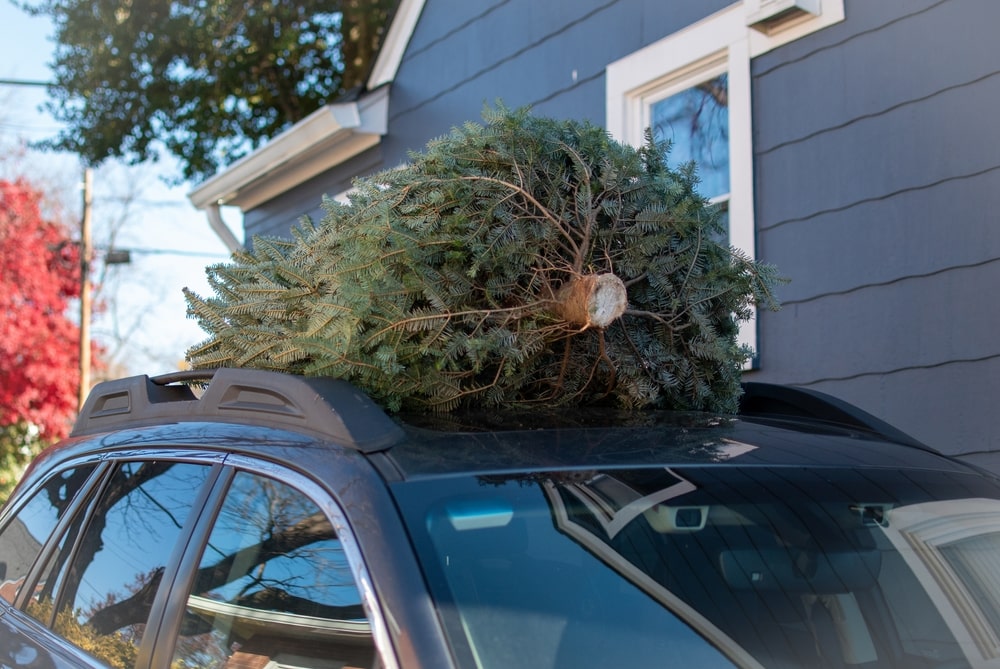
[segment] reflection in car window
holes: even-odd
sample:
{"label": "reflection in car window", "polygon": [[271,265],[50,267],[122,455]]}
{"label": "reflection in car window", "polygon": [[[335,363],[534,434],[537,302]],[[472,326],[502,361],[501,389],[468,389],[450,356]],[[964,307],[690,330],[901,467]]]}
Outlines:
{"label": "reflection in car window", "polygon": [[211,469],[204,465],[157,461],[122,463],[108,481],[83,524],[85,528],[78,540],[68,535],[47,568],[27,613],[54,627],[66,639],[118,669],[128,669],[134,665],[144,629],[164,568],[190,512],[199,488]]}
{"label": "reflection in car window", "polygon": [[241,472],[236,475],[204,550],[175,652],[173,667],[218,668],[229,662],[258,666],[333,667],[369,667],[374,663],[374,648],[371,633],[349,565],[331,522],[311,500],[298,491],[275,480]]}
{"label": "reflection in car window", "polygon": [[90,465],[78,468],[67,470],[47,480],[43,487],[24,505],[0,535],[0,598],[12,604],[40,550],[93,470]]}
{"label": "reflection in car window", "polygon": [[462,665],[484,669],[514,666],[550,669],[617,666],[659,666],[667,656],[679,666],[944,667],[994,666],[1000,656],[1000,489],[989,479],[945,472],[784,468],[681,467],[538,474],[410,482],[395,489],[444,620]]}

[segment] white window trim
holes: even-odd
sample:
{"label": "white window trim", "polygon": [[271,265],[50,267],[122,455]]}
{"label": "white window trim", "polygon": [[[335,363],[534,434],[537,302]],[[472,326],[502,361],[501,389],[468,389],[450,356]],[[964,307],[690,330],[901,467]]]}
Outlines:
{"label": "white window trim", "polygon": [[[661,99],[666,91],[677,91],[703,81],[712,72],[728,71],[730,154],[730,244],[755,259],[752,117],[750,62],[754,57],[844,19],[844,0],[777,2],[773,0],[744,0],[608,65],[606,72],[606,128],[615,139],[633,145],[641,145],[648,122],[648,105],[652,99]],[[789,6],[806,7],[795,19],[776,24],[761,23],[770,6],[775,13],[779,7],[783,10]],[[738,341],[757,351],[756,314],[742,326]]]}

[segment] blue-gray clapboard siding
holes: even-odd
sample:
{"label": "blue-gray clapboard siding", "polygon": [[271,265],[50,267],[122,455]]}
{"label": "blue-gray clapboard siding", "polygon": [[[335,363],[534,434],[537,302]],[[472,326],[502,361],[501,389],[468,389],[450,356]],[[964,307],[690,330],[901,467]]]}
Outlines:
{"label": "blue-gray clapboard siding", "polygon": [[298,225],[302,219],[307,217],[318,223],[323,218],[324,212],[322,205],[324,198],[337,196],[350,188],[353,177],[379,171],[385,166],[383,147],[379,145],[370,149],[329,171],[245,213],[244,218],[245,237],[250,242],[254,236],[267,236],[288,237],[291,227]]}
{"label": "blue-gray clapboard siding", "polygon": [[[1000,3],[993,0],[846,0],[846,21],[760,56],[752,62],[755,202],[758,257],[777,265],[792,281],[778,293],[786,306],[778,313],[762,313],[759,322],[760,370],[749,374],[754,380],[805,384],[849,400],[930,444],[1000,470],[1000,419],[1000,306],[994,294],[1000,282],[1000,132],[996,109],[1000,96],[1000,51],[994,34],[1000,22]],[[501,98],[508,106],[531,105],[538,114],[604,123],[605,66],[730,4],[725,0],[499,0],[492,2],[428,0],[391,89],[388,135],[379,147],[250,212],[244,217],[247,234],[284,234],[301,215],[321,216],[319,198],[344,191],[352,176],[392,167],[451,127],[480,117],[483,106]]]}
{"label": "blue-gray clapboard siding", "polygon": [[857,404],[940,449],[1000,470],[1000,457],[987,452],[1000,449],[1000,303],[994,295],[1000,283],[1000,129],[996,109],[1000,96],[1000,51],[995,36],[1000,20],[1000,4],[990,0],[899,0],[874,2],[849,0],[844,22],[753,61],[756,216],[758,252],[793,280],[780,291],[785,308],[760,318],[761,369],[753,378],[809,385]]}

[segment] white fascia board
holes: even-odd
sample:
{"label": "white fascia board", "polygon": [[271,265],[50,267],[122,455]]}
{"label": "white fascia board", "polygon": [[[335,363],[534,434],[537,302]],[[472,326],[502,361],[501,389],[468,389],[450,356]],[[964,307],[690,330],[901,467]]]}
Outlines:
{"label": "white fascia board", "polygon": [[737,4],[714,14],[673,34],[608,65],[606,69],[606,128],[616,140],[634,144],[641,143],[643,129],[638,118],[633,117],[636,111],[630,100],[662,84],[664,72],[671,78],[681,77],[688,68],[696,68],[711,60],[725,58],[725,50],[728,45],[744,37],[747,31],[741,5]]}
{"label": "white fascia board", "polygon": [[326,105],[280,134],[258,149],[209,179],[189,193],[188,197],[197,210],[216,205],[237,206],[245,212],[378,144],[387,129],[388,101],[388,86],[366,95],[357,102]]}
{"label": "white fascia board", "polygon": [[393,17],[385,39],[377,56],[367,83],[367,89],[373,90],[394,80],[406,48],[415,28],[424,6],[426,0],[401,0]]}

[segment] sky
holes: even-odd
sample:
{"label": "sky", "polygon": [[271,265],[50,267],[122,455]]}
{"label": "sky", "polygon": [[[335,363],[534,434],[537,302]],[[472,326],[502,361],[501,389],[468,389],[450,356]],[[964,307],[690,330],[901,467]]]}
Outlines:
{"label": "sky", "polygon": [[[112,164],[99,166],[94,172],[92,218],[94,246],[99,249],[94,278],[100,283],[98,297],[106,308],[93,319],[92,338],[103,345],[116,365],[111,374],[162,374],[181,368],[186,350],[208,336],[187,315],[182,289],[188,287],[203,297],[211,295],[205,275],[206,266],[228,260],[228,251],[210,228],[205,213],[195,209],[185,197],[195,185],[167,186],[162,176],[174,173],[171,166],[144,165],[134,169]],[[18,172],[49,189],[67,207],[66,221],[78,232],[82,208],[83,167],[74,155],[33,152],[19,155],[28,143],[55,136],[59,128],[57,121],[38,109],[46,97],[44,87],[0,85],[0,179]],[[46,17],[31,17],[6,0],[0,0],[0,79],[50,81],[49,63],[52,55],[51,26]],[[131,250],[131,263],[103,267],[100,252],[112,242],[115,248]],[[227,211],[223,216],[238,237],[242,239],[239,211]]]}

